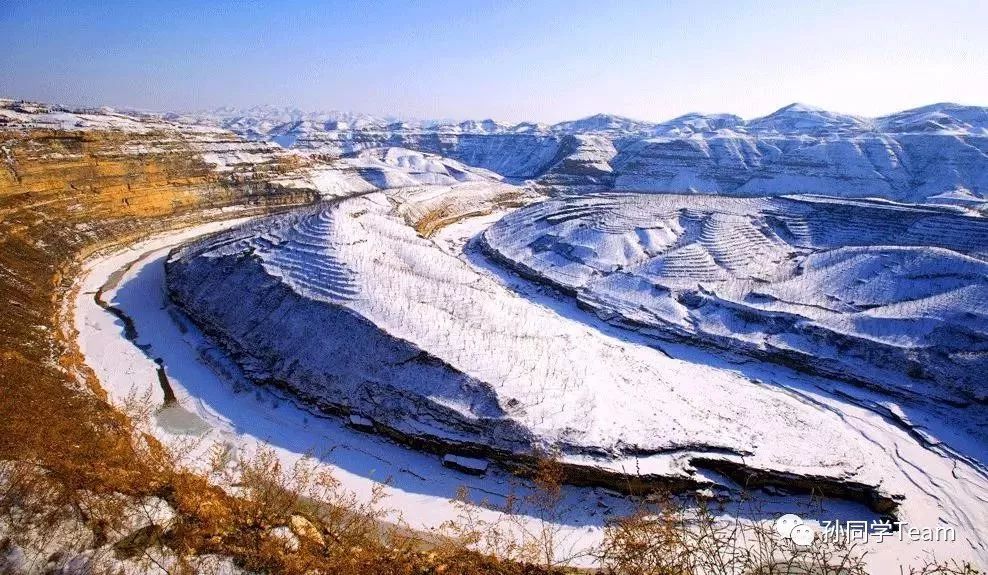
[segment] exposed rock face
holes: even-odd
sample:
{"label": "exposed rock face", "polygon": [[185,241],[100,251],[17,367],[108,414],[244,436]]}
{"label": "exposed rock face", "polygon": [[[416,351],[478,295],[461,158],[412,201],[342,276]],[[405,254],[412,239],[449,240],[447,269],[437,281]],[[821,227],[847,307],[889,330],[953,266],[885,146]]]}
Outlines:
{"label": "exposed rock face", "polygon": [[452,124],[384,124],[296,123],[281,125],[262,135],[299,151],[336,157],[372,147],[397,146],[441,155],[512,178],[533,179],[558,187],[613,188],[630,191],[716,194],[754,196],[808,193],[847,197],[876,197],[913,202],[955,203],[983,207],[988,189],[988,112],[985,108],[938,104],[874,119],[854,117],[794,104],[767,116],[746,122],[737,116],[689,114],[664,123],[652,124],[604,114],[548,127],[533,124],[503,125],[488,121]]}
{"label": "exposed rock face", "polygon": [[[270,186],[269,179],[293,172],[311,162],[266,143],[249,143],[226,131],[187,129],[152,119],[147,121],[103,112],[75,113],[33,104],[0,101],[0,292],[3,303],[0,318],[0,377],[4,382],[4,401],[0,402],[0,420],[7,445],[30,451],[48,439],[41,431],[25,437],[17,433],[36,428],[38,419],[26,422],[23,418],[60,419],[59,405],[70,411],[72,420],[50,422],[55,435],[83,434],[106,421],[105,406],[72,396],[73,373],[85,373],[79,360],[59,338],[59,307],[79,260],[99,249],[111,247],[160,230],[205,220],[255,213],[312,202],[318,196],[311,190]],[[206,159],[209,154],[223,156],[227,169],[220,170]],[[74,420],[85,429],[69,431]],[[231,159],[240,150],[244,155],[239,161]]]}
{"label": "exposed rock face", "polygon": [[603,194],[598,196],[552,200],[511,213],[484,232],[485,245],[498,259],[527,274],[560,287],[602,316],[661,337],[684,339],[737,350],[841,377],[881,385],[892,393],[962,405],[984,404],[988,396],[984,375],[988,370],[988,221],[949,209],[908,207],[871,201],[844,202],[810,197],[744,200],[696,196]]}

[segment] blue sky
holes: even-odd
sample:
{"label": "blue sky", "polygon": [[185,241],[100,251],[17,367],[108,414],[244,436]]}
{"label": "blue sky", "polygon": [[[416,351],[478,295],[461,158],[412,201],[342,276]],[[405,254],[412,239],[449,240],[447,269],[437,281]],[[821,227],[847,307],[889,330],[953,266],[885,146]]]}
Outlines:
{"label": "blue sky", "polygon": [[295,105],[305,109],[335,109],[403,117],[556,121],[605,112],[661,121],[689,111],[730,112],[753,118],[796,100],[840,112],[874,115],[938,101],[988,105],[988,0],[956,0],[880,2],[585,2],[581,1],[317,2],[256,0],[243,2],[84,2],[0,0],[0,96],[78,105],[106,105],[188,110],[227,105]]}

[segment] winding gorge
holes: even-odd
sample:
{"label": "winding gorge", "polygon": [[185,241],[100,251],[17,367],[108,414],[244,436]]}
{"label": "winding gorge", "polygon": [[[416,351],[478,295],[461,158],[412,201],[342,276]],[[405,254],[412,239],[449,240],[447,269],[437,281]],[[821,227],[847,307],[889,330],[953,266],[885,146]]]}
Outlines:
{"label": "winding gorge", "polygon": [[[876,569],[932,553],[988,562],[988,221],[988,109],[941,104],[867,120],[793,104],[755,121],[728,115],[691,115],[655,125],[606,115],[558,124],[388,124],[369,118],[330,119],[265,109],[182,116],[65,109],[4,100],[0,109],[0,182],[3,372],[23,407],[48,394],[92,421],[113,421],[112,409],[142,394],[154,407],[147,433],[163,443],[188,437],[237,459],[269,446],[286,466],[312,454],[361,497],[381,483],[411,528],[428,532],[453,517],[460,485],[502,503],[515,487],[529,491],[540,453],[552,453],[562,467],[567,512],[557,520],[575,547],[598,543],[609,517],[631,511],[633,496],[669,492],[720,505],[722,518],[758,523],[788,512],[813,522],[857,518],[956,528],[957,540],[868,546],[868,565]],[[7,421],[30,416],[4,401]]]}

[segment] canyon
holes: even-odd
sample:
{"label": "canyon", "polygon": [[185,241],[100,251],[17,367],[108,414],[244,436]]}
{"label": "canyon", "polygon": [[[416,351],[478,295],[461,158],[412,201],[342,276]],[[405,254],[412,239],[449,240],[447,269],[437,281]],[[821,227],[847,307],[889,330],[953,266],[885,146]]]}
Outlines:
{"label": "canyon", "polygon": [[[440,476],[421,453],[496,486],[532,472],[536,453],[553,452],[562,464],[576,499],[606,488],[612,506],[632,478],[640,488],[688,493],[713,501],[736,502],[752,493],[772,510],[790,511],[812,496],[831,500],[828,513],[955,526],[962,539],[927,547],[873,546],[873,565],[910,560],[929,550],[983,561],[986,556],[986,344],[988,112],[944,103],[870,120],[794,105],[760,119],[695,114],[655,124],[602,115],[551,126],[492,122],[400,123],[353,115],[314,115],[264,108],[178,115],[70,109],[4,100],[0,109],[2,255],[4,378],[18,381],[19,406],[81,390],[119,402],[127,385],[143,386],[163,403],[157,378],[138,384],[125,377],[128,369],[161,373],[197,425],[187,429],[160,415],[155,434],[216,436],[234,446],[248,440],[249,421],[228,429],[222,406],[242,405],[243,389],[272,394],[296,406],[292,421],[318,416],[344,423],[333,436],[371,432],[374,449],[407,457]],[[165,237],[146,261],[136,252],[117,260],[122,281],[102,295],[103,276],[84,280],[106,300],[78,322],[65,299],[84,265],[150,237]],[[163,311],[193,343],[169,343],[167,349],[191,346],[179,364],[167,359],[146,318]],[[99,350],[115,337],[131,348],[121,316],[143,327],[140,350],[117,366]],[[211,392],[184,376],[193,362],[221,374]],[[208,226],[186,236],[177,231],[233,218],[250,218],[225,230]],[[166,295],[147,307],[126,295],[130,289]],[[106,417],[100,404],[86,402],[88,419]],[[305,451],[294,434],[287,452]]]}

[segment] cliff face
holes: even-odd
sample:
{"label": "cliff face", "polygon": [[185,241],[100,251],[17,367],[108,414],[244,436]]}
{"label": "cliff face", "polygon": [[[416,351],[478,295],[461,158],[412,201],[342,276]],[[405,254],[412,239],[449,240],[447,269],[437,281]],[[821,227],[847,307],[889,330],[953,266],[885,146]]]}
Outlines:
{"label": "cliff face", "polygon": [[[268,144],[248,143],[228,132],[187,130],[157,122],[127,121],[108,114],[80,115],[6,104],[0,108],[0,307],[0,379],[3,389],[0,414],[0,460],[35,461],[55,475],[63,472],[78,484],[100,485],[132,481],[139,473],[127,446],[130,442],[119,415],[96,398],[99,390],[61,326],[62,301],[71,286],[80,259],[99,249],[120,245],[153,232],[198,221],[260,212],[314,200],[314,191],[269,186],[268,178],[300,169],[307,163]],[[207,161],[211,152],[228,161],[222,169]]]}

